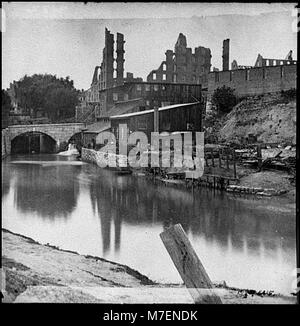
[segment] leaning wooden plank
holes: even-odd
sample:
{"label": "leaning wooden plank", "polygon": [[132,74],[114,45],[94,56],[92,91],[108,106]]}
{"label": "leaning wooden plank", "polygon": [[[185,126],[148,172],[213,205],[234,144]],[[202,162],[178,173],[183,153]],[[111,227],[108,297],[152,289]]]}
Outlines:
{"label": "leaning wooden plank", "polygon": [[182,224],[177,224],[160,233],[160,236],[185,285],[188,289],[195,302],[195,303],[210,304],[222,304],[221,300],[213,291],[213,285],[200,260],[193,248],[188,238],[181,225]]}

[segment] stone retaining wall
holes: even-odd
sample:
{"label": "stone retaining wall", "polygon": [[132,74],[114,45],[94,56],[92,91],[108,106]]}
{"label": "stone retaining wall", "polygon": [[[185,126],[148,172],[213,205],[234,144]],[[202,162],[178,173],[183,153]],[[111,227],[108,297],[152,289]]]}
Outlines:
{"label": "stone retaining wall", "polygon": [[239,193],[250,194],[254,194],[260,196],[274,196],[283,194],[287,192],[286,190],[276,190],[272,188],[254,188],[236,185],[230,185],[226,187],[226,191],[228,192]]}
{"label": "stone retaining wall", "polygon": [[8,128],[4,129],[2,129],[2,158],[3,158],[11,153],[11,147],[10,136]]}

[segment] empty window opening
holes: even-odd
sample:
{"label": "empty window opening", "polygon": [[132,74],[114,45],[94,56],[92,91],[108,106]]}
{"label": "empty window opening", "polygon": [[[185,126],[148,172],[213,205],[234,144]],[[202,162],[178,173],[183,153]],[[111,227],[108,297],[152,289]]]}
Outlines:
{"label": "empty window opening", "polygon": [[282,66],[281,68],[281,78],[285,77],[284,76],[284,71]]}
{"label": "empty window opening", "polygon": [[269,60],[266,60],[266,66],[269,66]]}
{"label": "empty window opening", "polygon": [[166,63],[163,63],[162,67],[163,71],[166,71]]}
{"label": "empty window opening", "polygon": [[163,74],[163,78],[162,78],[165,82],[166,78],[166,74]]}
{"label": "empty window opening", "polygon": [[156,73],[153,73],[153,80],[156,80],[157,76]]}
{"label": "empty window opening", "polygon": [[215,82],[219,82],[219,74],[217,73],[215,73]]}
{"label": "empty window opening", "polygon": [[250,74],[250,70],[246,70],[246,80],[249,80]]}
{"label": "empty window opening", "polygon": [[117,93],[113,93],[113,101],[118,101],[118,94]]}

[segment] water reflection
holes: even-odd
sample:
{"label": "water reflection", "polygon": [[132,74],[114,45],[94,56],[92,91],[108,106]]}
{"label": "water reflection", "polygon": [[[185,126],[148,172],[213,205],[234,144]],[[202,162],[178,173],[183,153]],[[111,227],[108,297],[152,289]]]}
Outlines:
{"label": "water reflection", "polygon": [[[193,193],[180,189],[176,189],[153,183],[145,178],[122,176],[117,176],[108,171],[101,171],[98,178],[91,178],[90,194],[93,207],[97,207],[101,224],[103,247],[104,253],[110,250],[111,223],[114,223],[115,237],[115,249],[120,249],[121,233],[121,223],[127,223],[151,226],[152,224],[161,223],[164,229],[177,223],[181,223],[186,232],[196,236],[204,237],[208,241],[214,239],[221,246],[227,248],[229,244],[228,240],[230,236],[230,246],[235,250],[242,251],[244,244],[244,236],[246,236],[246,245],[249,253],[258,255],[262,246],[275,250],[288,242],[281,240],[293,238],[295,230],[290,214],[276,213],[267,210],[255,209],[255,203],[250,201],[248,205],[242,201],[236,200],[224,193],[201,189]],[[282,215],[289,219],[288,223]]]}
{"label": "water reflection", "polygon": [[12,174],[8,173],[7,172],[2,166],[2,190],[1,188],[2,196],[2,201],[8,194],[10,189],[11,175]]}
{"label": "water reflection", "polygon": [[[127,264],[156,279],[158,274],[166,281],[172,282],[179,277],[167,257],[158,235],[166,228],[180,222],[192,241],[196,251],[200,253],[213,279],[231,281],[234,286],[238,279],[244,287],[259,283],[257,279],[267,283],[271,271],[276,269],[275,277],[270,284],[283,288],[289,286],[283,276],[287,270],[295,269],[295,210],[282,210],[280,201],[272,202],[273,209],[269,209],[271,200],[265,199],[259,201],[236,199],[224,193],[202,189],[193,192],[178,188],[168,187],[143,177],[119,176],[107,170],[100,169],[93,165],[74,166],[70,165],[63,166],[17,165],[9,164],[9,160],[5,160],[3,166],[2,197],[6,223],[17,228],[19,232],[32,237],[36,234],[47,242],[87,254],[98,255]],[[42,223],[34,224],[38,231],[34,234],[29,232],[33,218],[41,217]],[[66,160],[68,159],[42,155],[33,160]],[[5,215],[5,209],[10,209],[10,200],[17,211],[10,211],[11,223]],[[233,272],[232,265],[239,271],[239,275]],[[252,277],[246,272],[250,265]],[[65,219],[65,225],[59,222]],[[158,271],[157,263],[162,267]],[[52,224],[44,223],[45,219]]]}
{"label": "water reflection", "polygon": [[[80,167],[75,166],[51,166],[45,167],[35,164],[18,164],[13,166],[14,192],[14,205],[23,213],[34,213],[43,218],[53,219],[58,218],[68,218],[76,207],[79,191],[79,187],[76,176],[80,173]],[[4,164],[3,168],[3,172],[7,179],[10,179],[12,174],[11,165]],[[39,155],[37,158],[41,158]]]}

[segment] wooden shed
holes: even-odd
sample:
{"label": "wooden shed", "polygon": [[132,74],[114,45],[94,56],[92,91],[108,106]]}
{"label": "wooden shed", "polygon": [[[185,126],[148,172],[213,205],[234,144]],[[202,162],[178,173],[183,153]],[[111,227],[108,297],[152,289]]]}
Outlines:
{"label": "wooden shed", "polygon": [[[201,131],[202,125],[202,114],[203,104],[200,102],[194,102],[192,103],[187,103],[171,105],[159,108],[155,113],[155,108],[153,109],[120,115],[110,116],[111,124],[111,129],[117,139],[118,137],[119,124],[126,124],[130,132],[141,131],[145,133],[150,140],[151,132],[155,131],[164,132],[176,132],[197,131]],[[155,115],[158,114],[158,125],[155,129],[154,122]]]}

